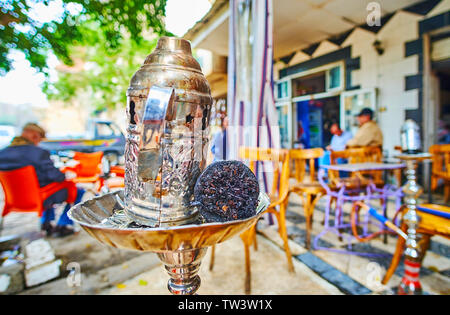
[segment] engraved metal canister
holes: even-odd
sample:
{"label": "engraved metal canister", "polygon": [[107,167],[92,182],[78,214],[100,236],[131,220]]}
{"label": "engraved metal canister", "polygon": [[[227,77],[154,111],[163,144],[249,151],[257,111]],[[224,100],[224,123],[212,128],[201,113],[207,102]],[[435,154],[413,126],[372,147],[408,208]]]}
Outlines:
{"label": "engraved metal canister", "polygon": [[401,146],[403,152],[409,154],[413,154],[417,153],[421,151],[421,147],[420,128],[414,120],[409,119],[404,122],[401,128]]}
{"label": "engraved metal canister", "polygon": [[209,125],[209,118],[212,101],[209,84],[201,71],[200,66],[192,55],[190,43],[184,39],[161,36],[154,51],[148,56],[140,69],[133,75],[127,93],[127,110],[128,124],[125,154],[125,211],[130,218],[139,224],[151,226],[171,226],[194,222],[198,216],[198,210],[192,205],[193,191],[196,180],[206,165]]}

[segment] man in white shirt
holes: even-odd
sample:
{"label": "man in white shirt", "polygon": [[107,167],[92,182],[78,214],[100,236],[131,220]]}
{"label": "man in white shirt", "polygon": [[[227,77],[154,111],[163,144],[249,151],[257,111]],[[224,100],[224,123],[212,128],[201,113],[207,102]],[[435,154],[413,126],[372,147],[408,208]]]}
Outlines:
{"label": "man in white shirt", "polygon": [[326,148],[327,150],[332,151],[341,151],[346,149],[347,142],[353,137],[352,133],[348,131],[344,131],[340,129],[339,124],[335,123],[330,127],[330,131],[333,135],[333,136],[330,143]]}

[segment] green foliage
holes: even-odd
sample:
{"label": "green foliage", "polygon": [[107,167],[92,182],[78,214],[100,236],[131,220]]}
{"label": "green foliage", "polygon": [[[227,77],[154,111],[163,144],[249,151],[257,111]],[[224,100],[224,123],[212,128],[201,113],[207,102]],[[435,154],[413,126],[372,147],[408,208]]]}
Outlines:
{"label": "green foliage", "polygon": [[99,30],[107,40],[105,42],[106,48],[110,54],[122,46],[127,34],[133,42],[140,44],[143,39],[143,30],[152,30],[159,35],[168,34],[165,30],[163,19],[165,12],[166,0],[59,0],[62,4],[62,14],[56,20],[40,22],[32,8],[37,5],[49,5],[57,0],[0,0],[0,75],[4,74],[13,68],[7,54],[13,49],[22,51],[33,68],[48,75],[47,56],[51,50],[61,61],[69,65],[73,64],[72,55],[72,47],[86,44],[86,37],[83,28],[85,22],[95,22]]}
{"label": "green foliage", "polygon": [[111,53],[110,48],[106,44],[108,41],[105,34],[95,29],[95,23],[90,27],[86,27],[83,31],[89,44],[85,46],[74,49],[72,55],[75,60],[80,60],[83,64],[83,70],[79,71],[58,71],[58,81],[51,83],[47,82],[44,87],[44,91],[50,99],[62,100],[68,104],[74,99],[79,100],[79,96],[83,94],[83,99],[88,99],[91,104],[85,104],[98,110],[109,108],[113,108],[119,104],[126,105],[126,91],[132,76],[142,64],[146,56],[154,49],[157,39],[149,40],[142,39],[138,44],[129,37],[122,38],[122,44]]}
{"label": "green foliage", "polygon": [[[47,79],[44,83],[43,89],[50,99],[57,99],[69,104],[74,100],[89,99],[88,107],[100,110],[126,103],[126,89],[132,75],[139,67],[145,58],[154,48],[157,40],[149,40],[151,31],[157,35],[172,35],[165,30],[163,18],[165,14],[166,0],[0,0],[0,76],[13,68],[7,54],[12,50],[18,50],[23,52],[33,68],[45,74]],[[38,5],[50,5],[59,1],[62,5],[62,12],[56,20],[42,22],[37,19],[35,9]],[[60,61],[69,66],[75,65],[74,69],[67,69],[58,72],[57,82],[50,82],[48,75],[47,57],[50,52],[54,53]],[[81,64],[83,69],[75,67]]]}

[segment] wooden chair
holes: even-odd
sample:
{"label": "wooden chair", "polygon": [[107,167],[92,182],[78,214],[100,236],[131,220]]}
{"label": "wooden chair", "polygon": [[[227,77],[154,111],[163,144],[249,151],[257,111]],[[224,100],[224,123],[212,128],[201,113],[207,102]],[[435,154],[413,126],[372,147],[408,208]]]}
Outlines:
{"label": "wooden chair", "polygon": [[431,190],[433,191],[437,189],[439,181],[441,179],[444,183],[444,199],[447,204],[450,200],[450,144],[444,144],[440,145],[432,145],[428,151],[433,155],[432,160],[431,185]]}
{"label": "wooden chair", "polygon": [[[256,174],[256,163],[261,161],[272,162],[273,166],[273,174],[272,189],[269,196],[272,204],[264,211],[272,214],[277,218],[278,226],[278,231],[284,243],[284,248],[288,264],[288,271],[294,272],[291,253],[288,243],[288,237],[285,218],[288,200],[289,186],[289,151],[282,149],[266,149],[241,147],[239,151],[239,158],[250,161],[250,169]],[[257,250],[256,235],[256,222],[252,227],[241,234],[241,238],[244,244],[245,250],[246,275],[245,286],[246,293],[250,293],[251,287],[250,252],[250,246],[253,244]],[[275,207],[279,206],[279,210]],[[281,162],[281,171],[280,169]]]}
{"label": "wooden chair", "polygon": [[[401,169],[397,169],[399,170],[394,170],[393,173],[396,179],[398,187],[402,185],[402,175],[403,173]],[[398,146],[394,146],[394,150],[399,152],[397,153],[395,153],[399,155],[399,154],[403,153],[403,151],[402,147],[397,145]]]}
{"label": "wooden chair", "polygon": [[[378,163],[382,162],[382,152],[380,147],[372,146],[367,147],[351,148],[341,151],[332,151],[330,155],[330,164],[339,164],[339,159],[343,159],[347,160],[347,163],[359,163],[374,162]],[[329,170],[329,177],[332,184],[337,185],[343,183],[350,189],[364,188],[369,182],[367,177],[369,177],[376,186],[383,186],[384,184],[381,171],[371,171],[359,172],[355,174],[350,174],[349,178],[341,178],[339,175],[339,171]]]}
{"label": "wooden chair", "polygon": [[[369,146],[363,148],[364,152],[365,160],[365,162],[380,163],[382,163],[383,156],[382,155],[382,151],[381,147],[377,146]],[[376,185],[384,185],[384,182],[382,176],[383,176],[382,171],[369,171],[362,174],[370,177],[374,181]]]}
{"label": "wooden chair", "polygon": [[[450,213],[450,207],[431,204],[423,204],[418,207],[417,212],[420,217],[420,221],[418,226],[417,233],[421,234],[422,238],[420,242],[420,245],[423,251],[422,260],[426,252],[429,246],[430,238],[435,235],[440,235],[450,239],[450,219],[425,212],[420,210],[421,207],[443,212]],[[405,239],[401,237],[398,237],[396,248],[390,265],[382,281],[382,284],[386,285],[396,269],[404,252]],[[407,228],[406,223],[402,222],[400,227],[406,234]],[[408,209],[403,206],[399,213],[405,214]]]}
{"label": "wooden chair", "polygon": [[[295,193],[301,197],[303,202],[305,218],[306,218],[306,236],[305,245],[306,249],[310,250],[310,238],[312,226],[314,209],[317,202],[320,198],[326,194],[326,190],[321,185],[318,181],[315,166],[316,160],[324,155],[324,151],[320,148],[315,148],[311,149],[293,149],[289,151],[290,160],[294,162],[296,166],[296,170],[295,174],[296,184],[289,188],[289,193]],[[307,165],[309,165],[309,179],[305,178]]]}
{"label": "wooden chair", "polygon": [[[288,201],[289,183],[289,151],[282,149],[266,149],[241,147],[239,151],[239,159],[248,160],[250,169],[255,173],[256,171],[256,163],[260,161],[272,162],[273,166],[273,183],[270,195],[269,195],[271,202],[265,212],[271,213],[277,218],[278,226],[278,231],[284,243],[285,252],[288,263],[288,271],[294,272],[291,254],[288,244],[288,238],[285,220],[285,215]],[[251,292],[251,279],[250,248],[252,244],[257,251],[256,232],[256,223],[240,235],[244,244],[245,256],[245,268],[246,272],[245,281],[245,293],[248,294]],[[209,268],[212,270],[214,265],[214,260],[215,246],[212,246],[211,260]],[[278,211],[276,207],[280,207]]]}

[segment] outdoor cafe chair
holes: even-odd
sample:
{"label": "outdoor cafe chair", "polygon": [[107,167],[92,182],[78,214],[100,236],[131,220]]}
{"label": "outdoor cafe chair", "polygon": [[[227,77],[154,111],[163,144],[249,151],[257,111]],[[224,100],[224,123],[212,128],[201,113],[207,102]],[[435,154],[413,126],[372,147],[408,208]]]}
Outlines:
{"label": "outdoor cafe chair", "polygon": [[73,159],[79,163],[74,166],[68,166],[61,169],[62,172],[66,172],[69,171],[75,173],[76,177],[71,180],[76,183],[90,183],[94,184],[95,190],[94,188],[95,193],[100,191],[104,184],[104,178],[100,175],[102,175],[101,164],[102,164],[103,152],[99,151],[99,152],[88,153],[82,152],[75,152]]}
{"label": "outdoor cafe chair", "polygon": [[[280,149],[269,149],[241,147],[239,151],[239,157],[240,159],[249,161],[249,167],[256,175],[257,165],[258,162],[272,162],[273,168],[273,176],[271,193],[269,195],[271,202],[265,212],[273,214],[276,218],[278,223],[278,231],[284,243],[284,248],[288,264],[288,270],[293,273],[294,270],[291,253],[288,243],[288,238],[285,217],[287,207],[289,187],[289,154],[288,150]],[[250,247],[253,245],[257,251],[256,234],[256,222],[251,227],[240,235],[241,239],[244,243],[246,276],[245,277],[245,291],[248,295],[251,290],[251,277],[250,254]],[[211,255],[210,270],[212,270],[214,263],[214,253],[215,249],[213,245]]]}
{"label": "outdoor cafe chair", "polygon": [[107,174],[104,174],[104,184],[103,188],[106,188],[107,193],[113,189],[125,188],[124,182],[125,170],[123,166],[119,166],[117,165],[115,166],[111,166],[109,169]]}
{"label": "outdoor cafe chair", "polygon": [[[439,235],[444,237],[450,239],[450,207],[433,204],[422,204],[417,206],[416,210],[420,218],[420,220],[418,224],[417,233],[422,235],[419,244],[422,250],[422,254],[421,259],[417,263],[421,264],[430,243],[430,238],[436,235]],[[386,285],[396,269],[404,252],[405,240],[403,237],[398,237],[395,252],[392,258],[391,263],[384,276],[381,284]],[[404,205],[397,213],[404,215],[409,209]],[[406,233],[408,228],[405,222],[402,221],[400,227],[403,232]]]}
{"label": "outdoor cafe chair", "polygon": [[[278,231],[284,244],[284,248],[288,264],[288,271],[294,272],[291,253],[288,243],[288,237],[285,217],[287,208],[289,188],[289,151],[284,149],[268,149],[241,147],[239,151],[239,159],[248,160],[250,164],[250,168],[256,175],[258,162],[272,162],[273,168],[273,177],[271,193],[269,195],[271,202],[265,212],[273,214],[277,218],[278,226]],[[246,292],[250,292],[250,246],[254,244],[256,250],[256,222],[251,228],[241,234],[241,239],[243,240],[245,249],[246,275]],[[281,162],[281,171],[280,169]]]}
{"label": "outdoor cafe chair", "polygon": [[[345,185],[348,194],[354,194],[356,195],[366,190],[368,185],[372,185],[374,191],[377,191],[386,197],[391,196],[397,198],[397,210],[399,206],[398,192],[389,185],[385,185],[385,181],[383,178],[383,170],[370,170],[351,173],[349,177],[346,178],[340,177],[340,172],[335,170],[329,170],[328,174],[330,178],[331,186],[337,189],[343,185]],[[332,151],[330,155],[330,164],[333,165],[340,164],[339,161],[346,160],[349,164],[358,163],[382,163],[383,161],[381,146],[368,146],[366,147],[358,147],[348,148],[342,151]],[[401,169],[393,169],[392,171],[396,177],[398,186],[400,187]],[[380,201],[384,208],[386,206],[387,198],[381,198]]]}
{"label": "outdoor cafe chair", "polygon": [[[382,155],[381,148],[376,146],[370,146],[366,147],[361,147],[347,148],[346,150],[338,151],[331,151],[330,156],[330,165],[340,164],[340,162],[344,160],[348,163],[360,163],[371,162],[380,163],[382,160]],[[350,176],[344,178],[340,176],[340,172],[335,170],[329,170],[328,174],[330,179],[331,183],[337,186],[340,185],[345,184],[348,189],[353,189],[357,191],[359,189],[364,189],[367,184],[372,183],[379,187],[384,185],[382,178],[382,173],[379,171],[368,171],[349,174]],[[366,178],[370,176],[370,180]]]}
{"label": "outdoor cafe chair", "polygon": [[34,167],[30,165],[15,170],[5,171],[0,171],[0,182],[3,188],[4,194],[4,206],[1,217],[0,228],[0,233],[3,225],[3,217],[12,212],[36,212],[41,217],[44,210],[45,210],[43,204],[45,200],[56,192],[62,189],[68,189],[68,197],[66,202],[71,203],[75,202],[77,191],[76,187],[73,182],[68,180],[61,182],[55,182],[42,187],[40,187]]}
{"label": "outdoor cafe chair", "polygon": [[[290,159],[295,165],[295,175],[296,183],[289,188],[289,194],[294,193],[301,197],[303,203],[304,213],[306,220],[306,238],[305,243],[306,249],[310,249],[310,238],[312,226],[314,209],[317,202],[320,198],[326,194],[325,188],[318,182],[315,165],[317,160],[325,154],[322,148],[313,148],[311,149],[293,149],[289,150],[289,155]],[[308,164],[309,168],[309,178],[308,181],[305,177]]]}
{"label": "outdoor cafe chair", "polygon": [[450,144],[442,144],[440,145],[432,145],[429,150],[430,154],[432,154],[432,161],[431,184],[431,192],[437,189],[439,181],[443,181],[444,185],[444,199],[447,204],[450,200]]}

